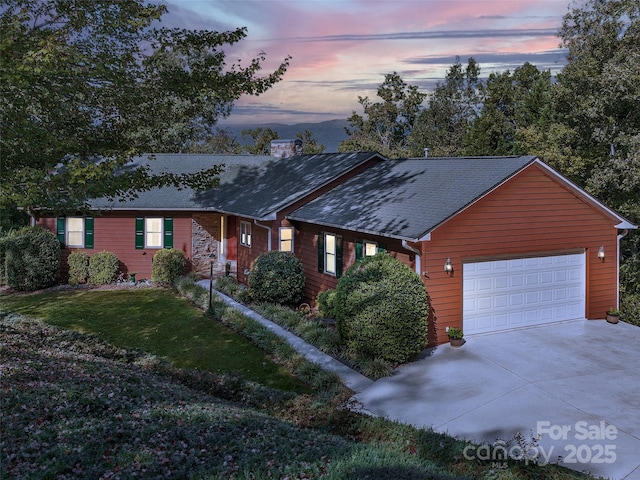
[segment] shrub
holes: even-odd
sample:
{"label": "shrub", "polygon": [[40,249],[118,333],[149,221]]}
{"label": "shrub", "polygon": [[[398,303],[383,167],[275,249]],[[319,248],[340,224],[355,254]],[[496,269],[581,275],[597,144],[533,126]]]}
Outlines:
{"label": "shrub", "polygon": [[301,301],[305,282],[304,272],[302,264],[292,253],[274,251],[260,255],[255,261],[252,267],[249,279],[251,296],[256,301],[272,302],[287,305],[293,305]]}
{"label": "shrub", "polygon": [[90,257],[85,251],[75,251],[69,254],[67,261],[69,268],[69,284],[74,285],[86,282],[89,276],[89,265]]}
{"label": "shrub", "polygon": [[6,256],[6,252],[11,241],[19,234],[25,229],[20,230],[11,230],[1,237],[0,238],[0,285],[7,285],[6,274],[6,264],[5,260]]}
{"label": "shrub", "polygon": [[185,262],[184,251],[172,248],[170,249],[164,249],[157,251],[153,258],[152,265],[152,275],[151,279],[153,282],[171,284],[181,276],[184,274]]}
{"label": "shrub", "polygon": [[116,278],[119,268],[119,261],[117,257],[114,253],[106,251],[102,251],[91,256],[89,260],[88,274],[88,282],[97,285],[104,285],[112,283]]}
{"label": "shrub", "polygon": [[57,282],[59,275],[61,245],[54,234],[40,227],[26,227],[13,234],[6,237],[2,247],[4,254],[4,263],[6,283],[13,288],[24,291],[31,291],[52,286]]}
{"label": "shrub", "polygon": [[321,292],[317,297],[317,302],[319,313],[322,317],[331,319],[335,319],[335,297],[336,291],[332,289]]}
{"label": "shrub", "polygon": [[386,253],[381,253],[375,256],[365,258],[348,269],[338,283],[335,300],[335,309],[338,332],[347,349],[367,358],[380,358],[391,363],[403,363],[409,360],[425,347],[426,341],[428,310],[427,295],[424,285],[418,275],[411,269]]}

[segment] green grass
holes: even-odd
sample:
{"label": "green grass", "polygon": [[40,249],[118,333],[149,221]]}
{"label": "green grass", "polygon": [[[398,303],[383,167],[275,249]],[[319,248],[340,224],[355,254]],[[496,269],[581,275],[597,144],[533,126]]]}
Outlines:
{"label": "green grass", "polygon": [[284,367],[277,364],[258,347],[218,322],[211,319],[187,300],[176,295],[171,290],[160,288],[111,290],[89,290],[83,289],[33,294],[0,294],[0,311],[13,312],[30,317],[41,319],[47,323],[85,333],[94,334],[118,347],[141,350],[166,359],[178,368],[197,369],[218,373],[237,373],[248,379],[270,387],[297,392],[309,392],[308,388],[299,381]]}

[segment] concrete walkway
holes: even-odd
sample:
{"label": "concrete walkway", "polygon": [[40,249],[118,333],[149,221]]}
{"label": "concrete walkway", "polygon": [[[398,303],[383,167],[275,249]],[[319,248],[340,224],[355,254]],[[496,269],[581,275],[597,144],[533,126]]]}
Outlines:
{"label": "concrete walkway", "polygon": [[[529,439],[541,432],[538,452],[554,461],[561,455],[565,467],[615,479],[640,480],[640,328],[621,322],[615,325],[602,321],[580,320],[493,334],[468,336],[466,344],[461,349],[443,345],[425,353],[421,359],[398,368],[393,376],[379,380],[355,397],[368,412],[419,427],[431,427],[435,430],[477,442],[494,443],[497,439],[510,440],[519,432]],[[469,451],[471,457],[482,453]]]}
{"label": "concrete walkway", "polygon": [[[261,324],[274,333],[283,338],[308,360],[313,363],[317,364],[325,370],[336,373],[346,387],[357,393],[372,385],[373,381],[359,373],[313,346],[307,343],[297,336],[271,321],[263,317],[259,314],[218,291],[214,290],[213,293],[223,300],[228,305],[232,307]],[[209,287],[209,280],[203,280],[198,282],[198,284],[208,289]]]}

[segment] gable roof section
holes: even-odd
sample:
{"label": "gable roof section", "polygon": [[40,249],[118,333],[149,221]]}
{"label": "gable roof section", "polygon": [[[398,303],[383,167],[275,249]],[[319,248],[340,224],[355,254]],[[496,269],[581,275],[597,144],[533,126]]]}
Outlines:
{"label": "gable roof section", "polygon": [[373,158],[385,158],[374,152],[358,152],[356,153],[337,153],[295,156],[275,159],[260,165],[258,170],[252,169],[240,170],[232,182],[221,183],[219,188],[197,193],[195,197],[199,203],[221,212],[250,218],[267,220],[275,218],[277,212],[323,187]]}
{"label": "gable roof section", "polygon": [[415,241],[423,240],[432,231],[489,193],[532,164],[538,165],[566,188],[613,220],[618,221],[617,228],[637,228],[632,224],[546,165],[534,156],[514,157],[441,157],[387,160],[357,175],[345,183],[292,212],[287,218],[328,227]]}
{"label": "gable roof section", "polygon": [[359,174],[343,184],[291,213],[287,218],[325,226],[390,237],[417,241],[441,224],[536,160],[534,156],[516,157],[436,157],[385,161]]}
{"label": "gable roof section", "polygon": [[[212,168],[217,165],[224,165],[224,170],[219,176],[220,185],[234,182],[240,177],[246,176],[248,172],[258,172],[260,166],[274,159],[271,155],[228,155],[206,154],[149,154],[138,157],[132,162],[126,165],[125,169],[133,169],[147,165],[152,173],[161,173],[170,172],[178,174],[186,174],[195,173]],[[105,197],[92,200],[89,205],[96,209],[125,210],[199,210],[208,209],[208,205],[200,203],[196,196],[196,192],[189,188],[180,189],[170,186],[139,192],[137,198],[123,202],[117,201],[108,201]]]}

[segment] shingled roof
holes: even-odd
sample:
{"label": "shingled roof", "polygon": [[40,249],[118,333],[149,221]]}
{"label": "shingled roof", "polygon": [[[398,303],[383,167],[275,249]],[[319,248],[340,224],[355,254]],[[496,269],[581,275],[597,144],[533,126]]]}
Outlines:
{"label": "shingled roof", "polygon": [[423,237],[439,225],[535,161],[535,156],[515,157],[441,157],[394,160],[386,160],[360,173],[341,185],[292,212],[287,218],[319,225],[415,241]]}
{"label": "shingled roof", "polygon": [[154,173],[172,172],[177,174],[198,172],[223,164],[225,169],[219,176],[219,187],[198,192],[188,188],[163,187],[137,193],[139,197],[126,202],[112,201],[103,198],[92,200],[91,207],[98,209],[127,210],[210,210],[258,219],[265,219],[280,210],[322,187],[374,157],[383,158],[374,152],[336,153],[292,156],[285,159],[268,155],[162,154],[145,155],[135,159],[127,168],[136,168],[145,164]]}
{"label": "shingled roof", "polygon": [[[143,166],[147,166],[153,174],[171,172],[177,174],[188,174],[195,173],[209,169],[219,165],[224,165],[224,169],[218,177],[221,185],[235,182],[238,178],[246,175],[248,171],[259,171],[260,166],[274,159],[271,155],[228,155],[206,154],[148,154],[136,158],[130,163],[126,165],[126,169],[134,169]],[[125,202],[115,201],[109,201],[105,198],[94,199],[89,203],[93,208],[100,209],[127,210],[145,209],[158,210],[199,210],[211,208],[197,198],[195,191],[189,188],[180,189],[169,186],[140,192],[137,198]]]}
{"label": "shingled roof", "polygon": [[374,152],[359,152],[355,153],[337,153],[306,155],[297,155],[286,158],[273,159],[259,166],[259,172],[255,169],[240,169],[232,182],[223,182],[218,188],[196,194],[196,202],[210,207],[218,211],[256,219],[270,219],[280,210],[292,204],[373,158],[384,158]]}

